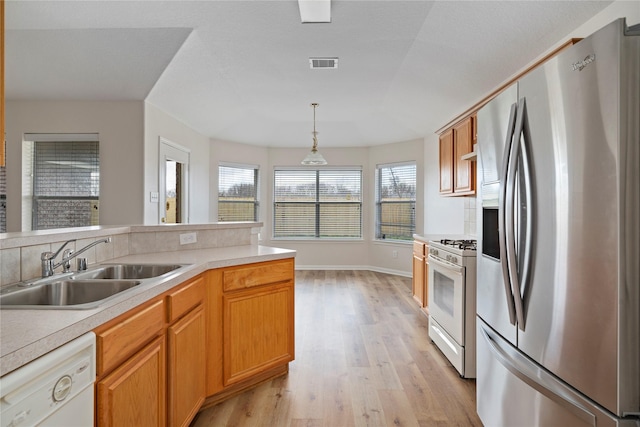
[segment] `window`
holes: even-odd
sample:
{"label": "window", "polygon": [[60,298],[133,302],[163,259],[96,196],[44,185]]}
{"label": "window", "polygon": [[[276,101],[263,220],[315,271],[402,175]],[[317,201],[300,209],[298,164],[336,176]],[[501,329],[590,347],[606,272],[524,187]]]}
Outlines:
{"label": "window", "polygon": [[31,219],[32,230],[99,225],[99,145],[96,135],[90,134],[95,140],[84,141],[78,140],[62,141],[45,138],[41,140],[33,139],[32,152],[32,214]]}
{"label": "window", "polygon": [[416,163],[378,165],[376,169],[376,239],[387,240],[412,240],[415,232],[416,173]]}
{"label": "window", "polygon": [[218,216],[218,221],[224,222],[233,221],[258,221],[258,166],[220,165],[219,170]]}
{"label": "window", "polygon": [[362,174],[361,170],[324,169],[318,170],[274,170],[274,221],[273,230],[274,238],[299,238],[316,239],[339,238],[362,238],[362,203],[361,188]]}

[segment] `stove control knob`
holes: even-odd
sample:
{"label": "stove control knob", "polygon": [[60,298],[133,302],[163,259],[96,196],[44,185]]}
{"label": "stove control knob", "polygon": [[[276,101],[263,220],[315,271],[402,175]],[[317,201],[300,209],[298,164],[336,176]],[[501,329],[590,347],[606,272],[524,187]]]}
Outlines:
{"label": "stove control knob", "polygon": [[457,257],[453,256],[451,258],[451,262],[455,263],[459,262],[458,261]]}
{"label": "stove control knob", "polygon": [[451,255],[446,255],[446,259],[447,261],[451,261]]}

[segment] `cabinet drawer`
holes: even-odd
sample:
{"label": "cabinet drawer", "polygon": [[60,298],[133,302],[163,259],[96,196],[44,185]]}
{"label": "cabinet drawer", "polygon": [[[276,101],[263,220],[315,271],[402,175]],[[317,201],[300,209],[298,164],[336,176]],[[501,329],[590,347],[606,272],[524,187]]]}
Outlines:
{"label": "cabinet drawer", "polygon": [[413,244],[413,254],[419,257],[421,257],[425,255],[425,244],[423,243],[414,241]]}
{"label": "cabinet drawer", "polygon": [[205,276],[200,276],[185,285],[174,291],[171,291],[167,297],[167,307],[168,321],[171,323],[182,316],[202,302],[204,297]]}
{"label": "cabinet drawer", "polygon": [[286,281],[294,279],[294,260],[292,258],[280,261],[273,261],[228,268],[223,271],[223,287],[224,291],[248,288],[258,286]]}
{"label": "cabinet drawer", "polygon": [[163,300],[160,300],[134,314],[127,314],[125,318],[107,324],[107,330],[96,329],[97,349],[97,375],[100,375],[119,365],[163,329],[164,325],[164,313]]}

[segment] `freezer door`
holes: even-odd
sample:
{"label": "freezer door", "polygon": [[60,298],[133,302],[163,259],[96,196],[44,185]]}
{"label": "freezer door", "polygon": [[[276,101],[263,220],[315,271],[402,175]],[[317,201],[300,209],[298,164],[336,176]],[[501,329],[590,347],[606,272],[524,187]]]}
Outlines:
{"label": "freezer door", "polygon": [[505,148],[505,142],[507,138],[509,124],[508,124],[511,107],[518,99],[518,87],[516,83],[506,89],[498,95],[478,111],[477,116],[477,140],[479,152],[479,162],[481,167],[478,171],[477,182],[485,185],[500,181],[500,175],[503,169],[503,163]]}
{"label": "freezer door", "polygon": [[[615,414],[639,412],[639,375],[638,268],[638,194],[639,170],[637,129],[638,105],[637,58],[635,87],[620,89],[622,72],[619,66],[623,58],[638,56],[639,47],[635,44],[635,51],[622,51],[623,21],[617,21],[574,46],[519,81],[519,96],[526,101],[527,119],[531,137],[527,147],[531,162],[533,227],[531,245],[532,271],[523,291],[526,324],[524,330],[518,332],[518,346],[524,353],[564,381]],[[626,125],[620,126],[626,116],[635,118],[635,139],[624,140]],[[628,111],[632,103],[636,111]]]}
{"label": "freezer door", "polygon": [[490,427],[506,426],[515,427],[538,427],[561,426],[581,427],[588,426],[597,427],[632,426],[637,427],[636,420],[620,420],[591,402],[533,363],[478,319],[477,328],[477,365],[484,368],[477,370],[477,405],[479,417],[485,426]]}
{"label": "freezer door", "polygon": [[498,209],[502,182],[505,171],[504,163],[508,160],[505,156],[513,130],[515,120],[517,96],[517,84],[513,84],[477,112],[478,153],[479,158],[477,167],[478,195],[481,205],[477,211],[477,223],[479,224],[477,234],[478,249],[477,264],[477,314],[504,337],[516,345],[516,334],[514,304],[510,284],[504,277],[501,255],[501,245],[499,235],[499,215],[503,212]]}

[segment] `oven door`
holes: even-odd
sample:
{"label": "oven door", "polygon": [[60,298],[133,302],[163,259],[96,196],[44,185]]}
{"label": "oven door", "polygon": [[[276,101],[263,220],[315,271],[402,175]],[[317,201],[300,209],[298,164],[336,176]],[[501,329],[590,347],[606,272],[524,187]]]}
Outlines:
{"label": "oven door", "polygon": [[464,346],[465,295],[465,268],[463,267],[451,264],[429,255],[428,302],[428,307],[431,318],[444,328],[447,333],[461,346]]}

